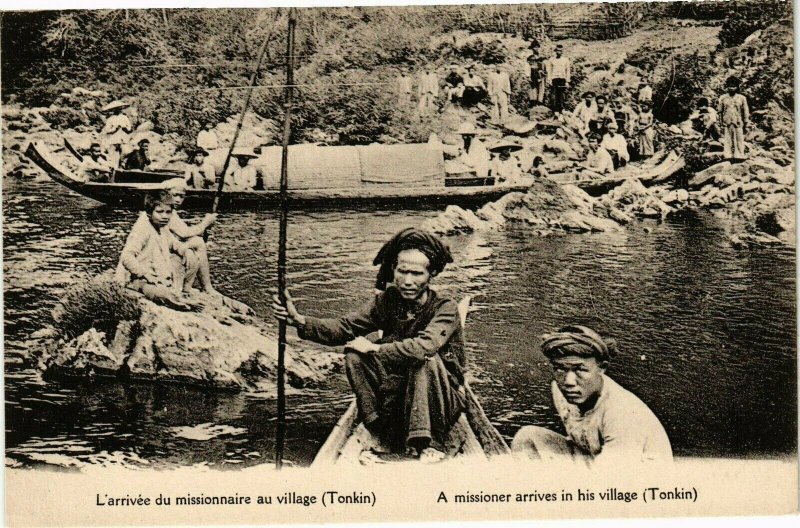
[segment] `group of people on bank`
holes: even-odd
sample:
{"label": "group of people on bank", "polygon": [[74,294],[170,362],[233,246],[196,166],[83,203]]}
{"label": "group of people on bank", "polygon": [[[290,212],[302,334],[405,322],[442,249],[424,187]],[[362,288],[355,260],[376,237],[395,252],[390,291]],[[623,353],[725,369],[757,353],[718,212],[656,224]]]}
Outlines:
{"label": "group of people on bank", "polygon": [[[572,76],[572,62],[564,53],[564,46],[556,45],[552,56],[548,58],[541,54],[538,42],[534,40],[530,45],[530,54],[527,58],[524,75],[528,82],[527,88],[529,108],[539,105],[547,105],[561,121],[567,124],[585,140],[589,148],[587,157],[579,168],[605,175],[623,166],[633,159],[647,159],[656,153],[656,122],[653,112],[653,88],[644,76],[634,90],[620,86],[611,94],[584,93],[581,100],[571,112],[566,108]],[[489,66],[486,80],[476,73],[475,64],[469,63],[464,69],[451,64],[448,72],[441,80],[430,65],[421,72],[416,83],[406,66],[401,68],[397,80],[398,103],[401,108],[413,106],[413,88],[417,86],[418,109],[422,113],[430,113],[436,110],[440,101],[444,104],[460,103],[464,106],[471,106],[488,99],[490,123],[497,125],[504,123],[511,112],[512,85],[507,65],[497,64]],[[720,96],[716,110],[711,106],[707,98],[699,97],[697,110],[691,117],[706,138],[723,141],[725,159],[740,160],[746,157],[744,136],[750,116],[746,99],[738,90],[740,79],[731,76],[726,83],[726,93]]]}

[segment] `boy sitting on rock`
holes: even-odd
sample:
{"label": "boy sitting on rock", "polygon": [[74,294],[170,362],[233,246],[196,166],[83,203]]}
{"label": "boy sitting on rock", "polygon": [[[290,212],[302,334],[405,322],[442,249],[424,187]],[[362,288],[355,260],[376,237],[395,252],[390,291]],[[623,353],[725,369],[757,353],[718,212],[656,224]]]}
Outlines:
{"label": "boy sitting on rock", "polygon": [[195,280],[199,265],[197,258],[184,244],[177,240],[168,227],[173,214],[173,197],[166,189],[145,196],[145,211],[140,214],[129,235],[122,251],[115,278],[129,288],[142,293],[149,299],[179,309],[188,310],[194,308],[197,303],[185,297],[184,292],[188,291]]}

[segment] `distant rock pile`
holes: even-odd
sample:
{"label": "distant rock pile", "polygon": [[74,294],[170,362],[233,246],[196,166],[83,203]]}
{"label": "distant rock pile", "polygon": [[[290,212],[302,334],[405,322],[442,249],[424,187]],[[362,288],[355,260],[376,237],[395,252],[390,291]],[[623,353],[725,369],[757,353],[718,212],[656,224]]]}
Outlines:
{"label": "distant rock pile", "polygon": [[721,162],[696,174],[689,182],[689,203],[696,206],[716,209],[720,215],[729,217],[744,224],[743,232],[735,232],[730,235],[735,245],[750,243],[783,243],[795,245],[795,178],[793,166],[783,167],[768,157],[755,157],[740,163]]}

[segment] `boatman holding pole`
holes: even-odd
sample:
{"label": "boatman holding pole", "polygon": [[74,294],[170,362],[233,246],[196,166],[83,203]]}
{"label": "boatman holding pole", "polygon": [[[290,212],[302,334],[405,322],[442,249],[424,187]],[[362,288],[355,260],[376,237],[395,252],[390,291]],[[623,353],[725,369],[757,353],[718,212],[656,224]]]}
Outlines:
{"label": "boatman holding pole", "polygon": [[[361,308],[343,317],[326,319],[300,315],[287,291],[283,303],[276,294],[272,307],[276,318],[297,328],[301,338],[332,346],[345,345],[347,375],[356,397],[360,418],[370,432],[396,450],[405,449],[407,455],[419,457],[422,462],[434,462],[445,458],[445,439],[465,407],[464,382],[465,366],[463,332],[456,302],[440,295],[430,287],[430,282],[452,259],[449,249],[438,237],[425,231],[409,228],[399,232],[381,248],[373,263],[380,266],[376,286],[380,292]],[[374,343],[364,336],[382,330],[382,337]]]}

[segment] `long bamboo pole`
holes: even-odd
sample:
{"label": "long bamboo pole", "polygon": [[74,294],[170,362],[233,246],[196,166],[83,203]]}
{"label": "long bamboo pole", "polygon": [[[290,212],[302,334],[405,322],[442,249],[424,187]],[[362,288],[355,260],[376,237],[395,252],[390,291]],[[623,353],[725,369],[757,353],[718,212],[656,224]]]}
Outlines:
{"label": "long bamboo pole", "polygon": [[[294,90],[294,69],[296,9],[290,7],[288,25],[288,37],[287,50],[285,110],[283,132],[281,165],[280,198],[281,212],[280,217],[278,263],[278,292],[281,303],[285,306],[286,274],[286,251],[289,201],[288,196],[288,149],[291,133],[291,118]],[[283,453],[286,428],[285,375],[286,321],[280,320],[279,325],[277,379],[277,421],[275,455],[276,468],[281,470],[283,463]]]}

